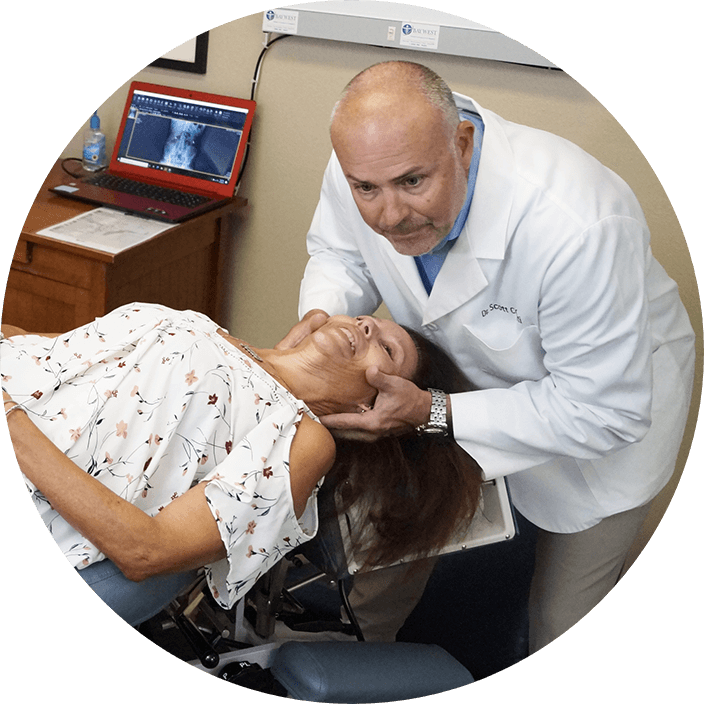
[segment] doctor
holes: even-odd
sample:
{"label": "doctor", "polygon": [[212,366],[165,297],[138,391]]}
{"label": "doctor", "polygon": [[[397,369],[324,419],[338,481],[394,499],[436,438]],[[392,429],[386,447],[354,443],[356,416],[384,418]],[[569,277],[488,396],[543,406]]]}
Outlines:
{"label": "doctor", "polygon": [[348,85],[333,114],[331,135],[334,152],[324,176],[320,200],[308,237],[309,261],[302,284],[299,311],[304,318],[280,346],[290,346],[332,314],[370,314],[383,300],[396,322],[415,328],[448,350],[479,390],[461,394],[431,393],[372,369],[367,378],[380,391],[372,411],[322,419],[331,428],[357,428],[377,435],[407,431],[452,433],[457,442],[478,461],[488,479],[506,474],[516,509],[540,529],[531,594],[530,635],[532,652],[551,641],[583,617],[614,585],[650,503],[671,477],[684,428],[692,387],[694,356],[693,333],[675,284],[652,256],[646,220],[630,188],[615,174],[577,147],[554,135],[506,121],[468,98],[451,92],[442,79],[422,65],[390,61],[365,70]]}

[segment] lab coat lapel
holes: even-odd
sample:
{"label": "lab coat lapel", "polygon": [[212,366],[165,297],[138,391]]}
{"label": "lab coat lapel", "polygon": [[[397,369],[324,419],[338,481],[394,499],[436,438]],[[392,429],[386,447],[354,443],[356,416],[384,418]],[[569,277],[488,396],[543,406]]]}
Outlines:
{"label": "lab coat lapel", "polygon": [[453,311],[475,296],[489,284],[472,250],[467,224],[443,263],[423,313],[423,325],[427,324]]}
{"label": "lab coat lapel", "polygon": [[455,310],[481,292],[489,283],[481,264],[481,260],[502,260],[505,255],[508,239],[509,221],[515,188],[514,177],[514,161],[504,131],[492,113],[483,110],[475,104],[486,124],[480,163],[475,190],[469,215],[463,230],[447,257],[439,273],[423,315],[423,324],[429,323]]}
{"label": "lab coat lapel", "polygon": [[428,295],[423,284],[413,257],[399,254],[385,238],[379,237],[382,250],[390,261],[391,265],[388,269],[394,284],[403,294],[402,299],[415,301],[417,309],[421,311],[427,307]]}

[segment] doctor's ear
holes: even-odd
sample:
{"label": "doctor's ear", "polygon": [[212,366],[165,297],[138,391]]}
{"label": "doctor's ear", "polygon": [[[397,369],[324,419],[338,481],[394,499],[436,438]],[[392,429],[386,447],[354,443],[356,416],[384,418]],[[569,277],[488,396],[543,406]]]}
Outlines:
{"label": "doctor's ear", "polygon": [[455,136],[455,144],[464,167],[468,170],[472,158],[474,142],[474,132],[475,128],[472,122],[468,120],[463,120],[458,124]]}

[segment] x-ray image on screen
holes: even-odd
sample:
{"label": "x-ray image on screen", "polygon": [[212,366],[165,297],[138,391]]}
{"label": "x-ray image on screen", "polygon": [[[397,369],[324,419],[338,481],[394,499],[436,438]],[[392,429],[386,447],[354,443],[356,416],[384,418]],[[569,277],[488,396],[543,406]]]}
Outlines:
{"label": "x-ray image on screen", "polygon": [[215,181],[226,181],[230,179],[246,115],[235,110],[230,111],[176,100],[165,100],[135,93],[118,154],[118,159],[145,166]]}

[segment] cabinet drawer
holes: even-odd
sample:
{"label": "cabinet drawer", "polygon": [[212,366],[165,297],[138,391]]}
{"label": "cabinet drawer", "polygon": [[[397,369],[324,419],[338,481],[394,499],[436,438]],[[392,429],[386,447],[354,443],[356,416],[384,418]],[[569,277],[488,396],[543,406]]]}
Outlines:
{"label": "cabinet drawer", "polygon": [[21,238],[16,247],[11,267],[13,269],[46,279],[85,289],[93,288],[96,276],[103,276],[104,266],[101,262],[97,262],[38,243],[25,240]]}

